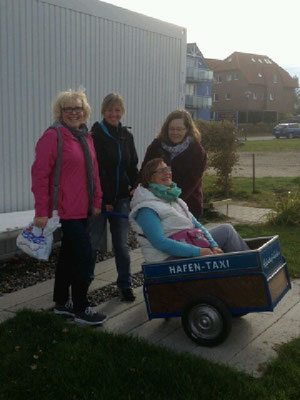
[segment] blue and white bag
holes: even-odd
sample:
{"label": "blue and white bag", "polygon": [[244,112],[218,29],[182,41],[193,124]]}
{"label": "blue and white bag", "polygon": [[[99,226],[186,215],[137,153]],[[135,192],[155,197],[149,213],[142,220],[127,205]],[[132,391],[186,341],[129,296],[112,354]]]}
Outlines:
{"label": "blue and white bag", "polygon": [[33,222],[28,225],[18,236],[16,242],[18,248],[30,256],[40,260],[48,261],[52,249],[53,243],[53,232],[62,225],[59,222],[59,217],[55,215],[49,219],[45,228],[44,229],[34,226]]}

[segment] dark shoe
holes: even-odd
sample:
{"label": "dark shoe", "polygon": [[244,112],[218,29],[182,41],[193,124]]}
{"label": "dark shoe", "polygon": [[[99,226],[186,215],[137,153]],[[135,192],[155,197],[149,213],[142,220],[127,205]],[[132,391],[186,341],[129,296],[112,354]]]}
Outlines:
{"label": "dark shoe", "polygon": [[90,325],[99,325],[106,321],[107,320],[107,316],[103,314],[97,312],[90,307],[87,307],[84,311],[77,313],[76,313],[74,321],[81,324]]}
{"label": "dark shoe", "polygon": [[61,304],[56,303],[54,309],[54,313],[60,315],[72,316],[73,318],[75,315],[75,313],[73,308],[73,304],[72,300],[68,300],[64,305],[59,305]]}
{"label": "dark shoe", "polygon": [[121,296],[121,301],[125,301],[132,302],[136,299],[136,297],[132,289],[133,288],[128,288],[120,290]]}

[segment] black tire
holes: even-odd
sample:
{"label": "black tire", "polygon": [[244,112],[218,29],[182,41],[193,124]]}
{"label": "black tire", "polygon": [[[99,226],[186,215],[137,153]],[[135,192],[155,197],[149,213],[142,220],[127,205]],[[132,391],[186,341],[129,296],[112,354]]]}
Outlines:
{"label": "black tire", "polygon": [[182,322],[183,328],[188,337],[196,343],[201,345],[210,347],[215,346],[223,342],[229,335],[231,328],[231,315],[224,303],[217,298],[209,295],[204,295],[188,303],[184,310],[182,317]]}

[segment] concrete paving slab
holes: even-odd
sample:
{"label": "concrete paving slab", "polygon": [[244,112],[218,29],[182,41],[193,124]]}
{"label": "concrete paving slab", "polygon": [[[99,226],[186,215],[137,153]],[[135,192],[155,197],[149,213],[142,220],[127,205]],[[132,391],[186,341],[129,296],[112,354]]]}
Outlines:
{"label": "concrete paving slab", "polygon": [[[112,258],[96,263],[95,268],[95,276],[110,271],[115,271],[115,265],[114,258]],[[135,265],[136,262],[141,264],[144,260],[140,250],[139,248],[130,252],[131,262],[132,265]]]}
{"label": "concrete paving slab", "polygon": [[46,293],[53,293],[54,278],[46,281],[18,291],[10,293],[0,297],[0,310],[7,309],[19,304],[21,304],[25,301],[40,297]]}
{"label": "concrete paving slab", "polygon": [[263,223],[267,221],[267,216],[271,210],[264,208],[256,208],[231,204],[228,207],[228,214],[226,205],[221,205],[215,208],[216,211],[220,213],[228,216],[228,217],[241,222],[259,223]]}
{"label": "concrete paving slab", "polygon": [[21,310],[25,308],[28,309],[45,311],[50,309],[53,308],[54,304],[52,299],[53,295],[52,290],[51,293],[47,293],[41,296],[35,298],[29,299],[25,301],[7,309],[8,311],[12,311],[15,312],[19,310]]}
{"label": "concrete paving slab", "polygon": [[[253,341],[249,343],[230,360],[230,365],[237,369],[245,371],[249,374],[257,377],[260,376],[263,371],[263,366],[277,356],[277,350],[282,344],[290,341],[300,335],[300,323],[294,323],[289,317],[289,312],[267,328],[262,334],[257,336]],[[296,304],[293,308],[293,312],[299,314],[299,308]]]}
{"label": "concrete paving slab", "polygon": [[15,315],[15,313],[6,311],[0,311],[0,323],[5,321],[6,320],[7,320],[14,317]]}
{"label": "concrete paving slab", "polygon": [[183,329],[178,318],[174,318],[166,320],[166,319],[161,318],[159,319],[154,319],[150,321],[148,319],[146,322],[130,331],[131,336],[143,338],[152,343],[159,345],[162,340],[177,330]]}

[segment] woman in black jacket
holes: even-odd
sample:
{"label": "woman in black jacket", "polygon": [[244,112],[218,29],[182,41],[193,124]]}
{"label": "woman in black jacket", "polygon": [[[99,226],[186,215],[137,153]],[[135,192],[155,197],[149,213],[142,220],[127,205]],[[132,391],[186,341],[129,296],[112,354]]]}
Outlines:
{"label": "woman in black jacket", "polygon": [[[104,98],[101,109],[103,120],[95,122],[91,130],[97,157],[103,194],[103,210],[110,212],[114,212],[127,215],[129,214],[129,207],[130,193],[134,187],[137,179],[138,171],[137,166],[138,162],[138,158],[134,142],[133,135],[119,122],[125,113],[125,107],[123,99],[119,94],[111,93]],[[106,227],[107,219],[109,219],[113,245],[115,253],[115,261],[118,274],[117,283],[122,299],[126,301],[133,301],[135,296],[131,287],[130,259],[127,241],[129,226],[128,218],[121,218],[111,215],[102,214],[98,217],[93,219],[91,226],[91,237],[93,249],[96,251],[99,246]]]}

